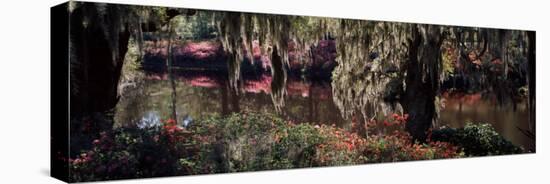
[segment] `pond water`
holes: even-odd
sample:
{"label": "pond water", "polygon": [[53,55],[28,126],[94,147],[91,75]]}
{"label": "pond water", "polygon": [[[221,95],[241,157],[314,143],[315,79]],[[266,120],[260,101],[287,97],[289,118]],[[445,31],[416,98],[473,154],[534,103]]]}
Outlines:
{"label": "pond water", "polygon": [[445,125],[456,128],[465,126],[467,122],[478,123],[490,123],[495,128],[497,132],[516,145],[520,145],[527,149],[534,149],[534,141],[522,133],[518,128],[528,130],[528,118],[529,116],[527,103],[523,101],[517,104],[515,108],[511,104],[500,106],[494,101],[482,98],[479,94],[461,97],[445,98],[445,107],[440,112],[440,125]]}
{"label": "pond water", "polygon": [[[203,116],[213,114],[228,114],[232,112],[260,112],[275,113],[275,107],[271,95],[271,75],[261,75],[260,77],[244,78],[239,94],[230,89],[227,74],[212,72],[203,72],[181,71],[174,74],[175,87],[173,89],[167,74],[148,74],[143,83],[137,87],[126,89],[122,98],[116,107],[115,122],[127,122],[142,127],[159,125],[166,117],[171,117],[172,109],[174,105],[179,123],[186,125]],[[449,97],[447,94],[443,96],[438,126],[463,127],[467,122],[478,123],[491,123],[499,133],[516,145],[520,145],[527,149],[533,148],[533,141],[523,134],[518,128],[527,129],[528,113],[526,103],[517,104],[515,110],[511,105],[499,106],[478,94]],[[333,101],[331,86],[329,82],[313,82],[298,78],[289,77],[285,86],[286,92],[284,100],[285,105],[281,113],[286,120],[298,122],[309,122],[317,124],[334,124],[340,127],[350,126],[350,121],[346,121],[342,116]],[[172,97],[174,90],[175,89],[175,99]],[[124,126],[124,124],[118,124],[115,126]]]}

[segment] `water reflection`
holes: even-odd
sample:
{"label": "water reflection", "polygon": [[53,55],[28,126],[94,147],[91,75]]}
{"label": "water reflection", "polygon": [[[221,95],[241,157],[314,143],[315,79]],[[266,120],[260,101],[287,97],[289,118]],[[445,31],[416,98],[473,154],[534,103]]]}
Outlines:
{"label": "water reflection", "polygon": [[[272,79],[270,75],[263,75],[253,78],[245,78],[239,94],[230,89],[225,74],[205,73],[201,74],[190,72],[180,72],[176,77],[178,84],[176,88],[177,100],[176,111],[179,122],[184,120],[187,116],[195,119],[208,114],[228,114],[232,112],[248,111],[273,113],[275,108],[270,96]],[[289,120],[300,122],[333,123],[341,126],[345,122],[339,114],[337,109],[332,102],[330,83],[326,82],[310,82],[290,77],[286,85],[285,107],[282,112],[283,116]],[[117,122],[126,122],[139,123],[147,118],[139,118],[153,114],[163,117],[169,117],[171,88],[165,75],[150,74],[142,86],[144,92],[123,97],[117,108]]]}
{"label": "water reflection", "polygon": [[440,113],[439,124],[457,128],[458,127],[463,127],[467,122],[476,123],[491,123],[497,132],[515,144],[520,145],[527,149],[534,149],[534,145],[533,141],[522,133],[518,128],[524,129],[528,129],[528,107],[526,101],[521,101],[516,104],[516,108],[511,104],[499,106],[497,100],[489,96],[484,98],[481,94],[475,94],[471,95],[455,95],[453,96],[443,95],[443,108]]}

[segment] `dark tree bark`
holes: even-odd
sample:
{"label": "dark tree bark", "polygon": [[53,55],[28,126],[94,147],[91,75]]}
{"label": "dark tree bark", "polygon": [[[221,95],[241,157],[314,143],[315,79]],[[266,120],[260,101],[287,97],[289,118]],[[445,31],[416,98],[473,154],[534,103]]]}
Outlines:
{"label": "dark tree bark", "polygon": [[238,89],[230,88],[229,90],[230,94],[231,108],[232,106],[231,112],[236,112],[236,113],[240,112],[240,93],[238,93]]}
{"label": "dark tree bark", "polygon": [[527,31],[528,43],[528,79],[529,101],[528,99],[529,105],[529,128],[532,135],[531,138],[535,140],[536,124],[536,103],[535,99],[536,95],[536,83],[535,79],[536,73],[536,32],[534,31]]}
{"label": "dark tree bark", "polygon": [[171,117],[176,123],[177,124],[178,123],[177,112],[177,98],[176,87],[176,83],[174,75],[173,61],[172,46],[172,42],[174,31],[173,32],[172,24],[169,23],[168,28],[168,35],[167,40],[168,38],[167,57],[167,66],[171,89],[172,89],[171,94]]}
{"label": "dark tree bark", "polygon": [[229,81],[223,80],[222,80],[223,82],[221,86],[221,103],[222,109],[221,113],[223,116],[227,116],[228,115],[230,111],[229,110],[228,93],[229,90],[231,90],[230,83],[229,85]]}
{"label": "dark tree bark", "polygon": [[425,142],[427,137],[427,132],[432,125],[433,118],[436,114],[434,101],[439,88],[439,80],[441,60],[441,54],[440,50],[441,44],[441,34],[438,26],[430,25],[418,25],[412,27],[412,38],[410,42],[409,56],[407,64],[406,87],[404,97],[402,103],[405,113],[409,113],[409,119],[406,125],[406,129],[412,137],[414,141]]}
{"label": "dark tree bark", "polygon": [[118,102],[117,89],[123,62],[127,49],[130,36],[130,32],[126,29],[122,30],[118,34],[118,53],[115,58],[113,51],[116,48],[111,48],[104,31],[100,25],[90,25],[95,23],[89,21],[88,25],[84,28],[83,22],[87,14],[93,14],[94,8],[85,7],[94,5],[84,4],[82,8],[76,9],[71,15],[71,47],[72,51],[71,62],[71,80],[76,80],[77,91],[72,92],[71,105],[72,114],[91,112],[102,112],[111,109]]}
{"label": "dark tree bark", "polygon": [[[129,29],[122,29],[118,33],[117,48],[110,48],[114,45],[109,43],[109,38],[100,24],[93,21],[93,17],[97,15],[96,9],[92,3],[84,3],[82,6],[74,10],[70,16],[70,50],[71,69],[70,73],[71,87],[70,103],[71,123],[71,154],[78,154],[79,149],[90,147],[92,140],[98,137],[101,132],[111,129],[113,124],[112,117],[108,117],[103,115],[114,108],[119,99],[117,91],[120,75],[130,36]],[[118,50],[118,53],[114,53],[113,50]]]}

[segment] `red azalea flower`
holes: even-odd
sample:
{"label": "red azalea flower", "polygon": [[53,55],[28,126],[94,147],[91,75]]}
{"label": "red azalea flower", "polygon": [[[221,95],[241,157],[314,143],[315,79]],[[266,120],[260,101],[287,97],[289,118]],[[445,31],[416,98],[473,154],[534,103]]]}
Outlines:
{"label": "red azalea flower", "polygon": [[346,143],[348,151],[351,151],[353,148],[353,144],[349,143]]}
{"label": "red azalea flower", "polygon": [[176,121],[174,119],[170,118],[166,121],[166,124],[171,125],[177,124],[176,123]]}
{"label": "red azalea flower", "polygon": [[400,116],[398,114],[394,113],[393,115],[392,113],[392,117],[395,119],[398,119]]}

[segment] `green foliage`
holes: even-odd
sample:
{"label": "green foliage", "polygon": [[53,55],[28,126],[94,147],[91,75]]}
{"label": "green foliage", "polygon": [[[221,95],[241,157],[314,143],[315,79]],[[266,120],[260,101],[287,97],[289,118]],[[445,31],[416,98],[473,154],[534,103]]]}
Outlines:
{"label": "green foliage", "polygon": [[463,148],[464,152],[469,156],[503,155],[504,154],[515,154],[523,152],[522,148],[516,146],[497,133],[490,124],[475,124],[469,123],[463,128],[458,129],[448,128],[441,129],[433,132],[432,136],[432,140],[435,140],[449,142]]}
{"label": "green foliage", "polygon": [[226,118],[215,116],[206,119],[196,126],[190,128],[191,130],[203,136],[208,142],[205,150],[208,158],[220,158],[221,160],[215,167],[220,172],[256,171],[258,170],[279,169],[303,167],[309,167],[313,165],[311,159],[315,153],[315,146],[323,139],[313,127],[305,124],[299,125],[288,124],[281,119],[269,114],[264,115],[248,114],[233,114]]}
{"label": "green foliage", "polygon": [[[100,139],[94,140],[93,149],[85,151],[78,157],[69,161],[72,181],[93,181],[98,180],[213,173],[218,173],[329,166],[355,165],[357,164],[464,157],[463,149],[467,155],[483,155],[517,153],[522,151],[505,140],[488,125],[476,125],[468,124],[464,129],[445,129],[434,131],[431,142],[421,144],[411,141],[411,137],[402,131],[405,121],[387,122],[381,123],[385,126],[394,126],[394,132],[363,137],[335,126],[315,125],[305,123],[297,124],[285,121],[274,114],[238,113],[224,117],[217,115],[207,116],[186,129],[177,126],[174,120],[168,119],[163,126],[154,128],[117,128],[111,132],[103,133]],[[397,119],[404,120],[405,116],[394,115]]]}
{"label": "green foliage", "polygon": [[347,132],[342,129],[331,126],[323,125],[317,128],[320,133],[326,138],[321,144],[317,146],[315,160],[317,165],[322,166],[334,166],[349,165],[362,164],[367,163],[367,156],[365,153],[366,140],[354,133]]}
{"label": "green foliage", "polygon": [[179,175],[196,174],[200,169],[196,167],[192,160],[197,160],[197,149],[191,137],[182,131],[173,131],[173,126],[166,126],[162,128],[150,128],[146,129],[128,128],[119,128],[110,133],[105,132],[101,134],[101,138],[94,140],[92,149],[87,151],[83,151],[81,155],[74,159],[69,160],[71,170],[70,175],[71,182],[91,181],[113,179],[120,179]]}
{"label": "green foliage", "polygon": [[218,117],[213,117],[206,120],[200,124],[201,127],[194,127],[205,131],[201,131],[201,135],[209,138],[212,142],[211,157],[215,157],[222,158],[222,162],[217,167],[221,171],[229,172],[246,171],[269,169],[269,163],[271,160],[270,154],[273,134],[272,131],[276,124],[281,124],[282,121],[271,116],[261,116],[253,114],[234,114],[226,118]]}
{"label": "green foliage", "polygon": [[411,142],[411,137],[407,134],[396,132],[387,136],[372,136],[367,139],[366,149],[368,161],[377,163],[382,162],[408,161],[413,160],[427,160],[449,158],[459,158],[464,156],[464,153],[460,151],[458,147],[448,143],[436,141],[437,142],[430,142],[422,144]]}
{"label": "green foliage", "polygon": [[[209,144],[207,156],[202,158],[218,158],[222,160],[215,168],[220,172],[254,171],[272,169],[301,168],[305,167],[350,165],[370,163],[447,158],[455,158],[462,157],[463,153],[456,147],[448,143],[434,142],[423,144],[417,144],[410,142],[410,137],[406,133],[398,131],[386,136],[372,136],[364,138],[354,133],[333,126],[289,123],[273,115],[267,114],[260,114],[247,113],[243,114],[234,114],[226,118],[217,116],[211,117],[194,126],[191,130],[205,137],[203,144]],[[404,125],[395,123],[394,125],[400,126]]]}
{"label": "green foliage", "polygon": [[323,135],[316,129],[312,126],[308,124],[298,124],[300,125],[295,125],[279,127],[278,131],[277,129],[275,140],[276,142],[273,146],[275,160],[278,162],[284,161],[282,162],[290,161],[295,169],[296,168],[318,166],[315,160],[317,146],[326,141],[327,137]]}
{"label": "green foliage", "polygon": [[175,29],[177,35],[185,39],[194,39],[196,40],[213,38],[217,36],[216,28],[212,21],[212,13],[207,11],[198,11],[195,15],[191,16],[179,16],[175,18],[176,23],[177,27]]}

